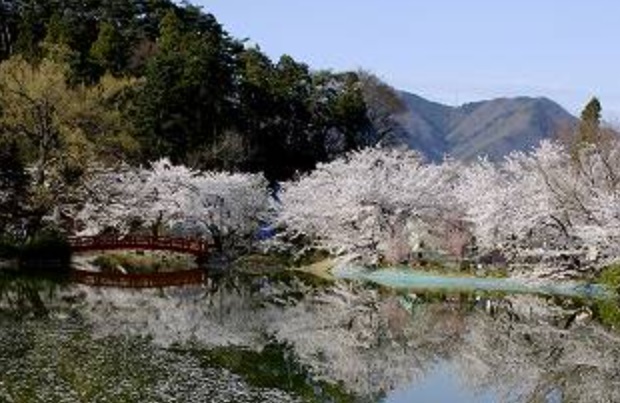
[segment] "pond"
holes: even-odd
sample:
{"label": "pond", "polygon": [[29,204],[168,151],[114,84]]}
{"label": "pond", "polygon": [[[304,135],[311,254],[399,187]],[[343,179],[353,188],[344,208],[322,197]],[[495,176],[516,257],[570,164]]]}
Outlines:
{"label": "pond", "polygon": [[510,290],[480,290],[478,286],[426,288],[418,282],[413,288],[401,275],[375,273],[374,282],[343,279],[328,281],[298,271],[223,276],[204,285],[150,290],[97,288],[0,275],[0,401],[5,402],[385,402],[502,402],[506,401],[577,402],[620,402],[620,333],[613,328],[618,324],[617,296]]}

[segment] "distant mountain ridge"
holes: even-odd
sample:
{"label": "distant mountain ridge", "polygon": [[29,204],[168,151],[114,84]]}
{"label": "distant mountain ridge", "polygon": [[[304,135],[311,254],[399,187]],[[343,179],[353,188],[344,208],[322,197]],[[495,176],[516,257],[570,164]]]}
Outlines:
{"label": "distant mountain ridge", "polygon": [[518,97],[510,98],[501,98],[464,104],[457,107],[445,105],[427,100],[417,95],[406,92],[398,92],[405,105],[405,111],[395,117],[401,128],[389,138],[388,142],[393,145],[405,145],[421,152],[431,160],[437,161],[448,155],[458,159],[469,160],[485,155],[493,160],[497,160],[515,150],[527,150],[533,148],[543,139],[552,137],[559,129],[576,124],[577,119],[556,103],[547,98]]}

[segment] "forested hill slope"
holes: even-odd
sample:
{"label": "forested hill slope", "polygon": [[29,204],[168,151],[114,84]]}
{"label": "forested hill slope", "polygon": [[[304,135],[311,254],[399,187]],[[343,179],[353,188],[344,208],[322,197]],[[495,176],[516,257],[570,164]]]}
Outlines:
{"label": "forested hill slope", "polygon": [[552,137],[562,128],[573,125],[578,121],[558,104],[546,98],[532,98],[528,97],[502,98],[466,104],[456,107],[445,105],[427,100],[419,96],[405,92],[399,92],[406,107],[404,111],[396,117],[402,129],[392,136],[391,143],[404,144],[420,151],[431,160],[440,160],[447,154],[459,159],[471,159],[485,154],[492,159],[498,159],[514,150],[527,150],[537,145],[542,139]]}
{"label": "forested hill slope", "polygon": [[[346,152],[376,143],[375,124],[368,116],[384,117],[387,113],[369,113],[373,105],[365,82],[380,87],[379,82],[355,71],[321,71],[286,55],[272,59],[257,46],[252,46],[228,33],[212,14],[187,2],[167,0],[16,0],[0,2],[0,148],[12,142],[17,154],[25,156],[24,165],[32,165],[38,161],[48,169],[62,159],[50,157],[57,154],[65,159],[58,169],[79,174],[96,163],[114,164],[120,161],[143,164],[163,158],[198,169],[261,172],[271,179],[286,179]],[[25,119],[30,116],[49,116],[54,125]],[[38,111],[36,105],[44,105],[48,110]]]}

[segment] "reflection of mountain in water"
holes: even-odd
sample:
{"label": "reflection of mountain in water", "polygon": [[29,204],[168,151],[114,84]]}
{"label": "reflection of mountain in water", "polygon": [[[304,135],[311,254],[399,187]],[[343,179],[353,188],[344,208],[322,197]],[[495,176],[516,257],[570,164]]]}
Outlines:
{"label": "reflection of mountain in water", "polygon": [[[462,295],[448,297],[437,294],[427,296],[408,294],[345,282],[323,287],[294,277],[276,282],[257,277],[253,279],[230,279],[213,292],[201,287],[152,291],[70,288],[49,299],[43,298],[58,323],[77,320],[89,328],[95,340],[126,337],[142,340],[132,349],[119,351],[119,344],[101,343],[99,348],[114,354],[146,354],[140,343],[147,343],[153,351],[165,347],[205,349],[224,345],[243,346],[257,351],[274,340],[291,347],[299,362],[318,378],[341,383],[363,401],[374,401],[399,389],[413,388],[440,365],[457,374],[458,382],[471,392],[490,393],[499,400],[537,401],[551,395],[560,396],[566,401],[603,402],[620,401],[620,337],[581,313],[587,311],[567,299],[556,303],[550,299],[522,295],[491,299]],[[38,351],[39,359],[51,362],[58,358],[52,350],[40,347],[45,342],[40,330],[29,340],[30,350],[15,352],[6,341],[7,334],[16,332],[14,325],[0,327],[0,358],[3,369],[22,365],[29,351]],[[180,365],[177,358],[158,356],[148,356],[164,365]],[[211,375],[197,369],[188,357],[188,368],[205,378]],[[1,304],[5,313],[12,309],[3,297]],[[0,397],[6,392],[0,378]],[[74,312],[68,316],[60,312]]]}

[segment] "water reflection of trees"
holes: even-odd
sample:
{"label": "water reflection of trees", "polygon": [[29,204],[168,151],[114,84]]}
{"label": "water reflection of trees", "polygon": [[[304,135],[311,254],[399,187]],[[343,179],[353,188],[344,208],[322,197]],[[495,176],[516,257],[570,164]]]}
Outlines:
{"label": "water reflection of trees", "polygon": [[540,298],[520,296],[501,300],[472,301],[466,298],[438,299],[415,298],[406,304],[402,296],[346,283],[318,290],[302,282],[282,283],[257,281],[248,286],[238,283],[209,292],[197,289],[146,293],[114,290],[89,291],[90,317],[109,333],[128,330],[153,336],[155,340],[168,344],[194,340],[213,345],[241,345],[261,348],[267,335],[293,346],[296,354],[322,378],[341,382],[350,390],[359,395],[376,397],[419,380],[440,361],[456,362],[470,387],[496,389],[504,398],[518,401],[539,399],[550,393],[560,393],[575,400],[604,401],[620,400],[620,337],[592,321],[572,323],[569,329],[564,328],[574,312]]}
{"label": "water reflection of trees", "polygon": [[137,335],[148,335],[158,344],[168,345],[198,342],[208,346],[237,345],[260,349],[272,337],[293,347],[301,362],[311,367],[319,378],[343,383],[347,389],[359,395],[376,396],[421,377],[441,357],[448,357],[458,346],[464,325],[459,306],[442,303],[420,304],[413,316],[403,308],[398,295],[384,296],[376,290],[344,284],[326,288],[317,288],[300,281],[275,282],[258,279],[245,284],[233,283],[208,291],[203,288],[170,289],[163,291],[141,291],[106,289],[84,289],[81,312],[99,335],[131,333]]}
{"label": "water reflection of trees", "polygon": [[401,296],[380,294],[372,290],[341,287],[314,296],[283,312],[279,320],[270,327],[277,336],[294,344],[298,354],[326,377],[340,380],[357,393],[374,396],[416,382],[440,361],[452,362],[468,387],[480,390],[495,390],[503,401],[546,401],[551,396],[561,396],[565,401],[586,402],[603,402],[620,401],[620,335],[605,328],[590,318],[574,319],[580,308],[568,304],[564,307],[544,298],[529,296],[517,296],[479,301],[455,298],[439,301],[420,298],[406,309]]}
{"label": "water reflection of trees", "polygon": [[48,276],[26,275],[21,273],[9,271],[0,271],[0,311],[11,314],[23,315],[27,314],[37,316],[45,316],[48,312],[48,306],[55,298],[57,293],[63,285],[64,279],[57,278],[56,276]]}
{"label": "water reflection of trees", "polygon": [[441,302],[418,304],[413,314],[405,310],[398,295],[382,295],[377,291],[342,284],[327,291],[315,294],[283,312],[279,320],[271,323],[270,330],[280,339],[292,343],[301,359],[311,364],[317,372],[330,379],[342,381],[350,389],[361,395],[376,396],[419,379],[441,358],[452,355],[462,339],[463,319],[458,305]]}
{"label": "water reflection of trees", "polygon": [[525,297],[512,297],[516,309],[502,311],[493,317],[479,312],[468,317],[468,329],[466,341],[455,358],[467,383],[474,387],[483,389],[491,388],[497,391],[504,401],[546,401],[551,396],[561,396],[563,401],[578,402],[605,402],[620,401],[620,336],[589,320],[575,322],[565,329],[572,311],[563,310],[539,298]]}
{"label": "water reflection of trees", "polygon": [[[156,344],[167,346],[174,344],[197,343],[208,346],[243,346],[259,350],[273,339],[292,347],[300,362],[311,368],[319,378],[342,383],[348,390],[371,399],[419,381],[440,362],[453,363],[468,388],[496,390],[503,400],[526,401],[544,401],[549,394],[561,395],[565,401],[620,401],[620,335],[608,330],[591,319],[574,320],[578,308],[537,297],[521,296],[476,301],[470,296],[440,298],[398,294],[347,282],[321,287],[293,278],[275,281],[265,278],[244,279],[232,278],[214,287],[191,287],[144,291],[109,289],[95,289],[79,286],[61,292],[64,301],[73,298],[74,307],[99,337],[121,334],[149,336]],[[29,302],[32,291],[13,285],[9,292],[3,283],[0,295],[4,305],[10,299],[16,307],[17,296]],[[45,292],[40,289],[35,292],[47,306]]]}

